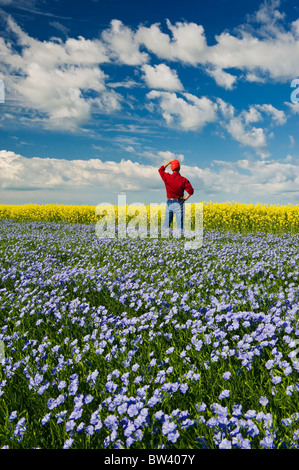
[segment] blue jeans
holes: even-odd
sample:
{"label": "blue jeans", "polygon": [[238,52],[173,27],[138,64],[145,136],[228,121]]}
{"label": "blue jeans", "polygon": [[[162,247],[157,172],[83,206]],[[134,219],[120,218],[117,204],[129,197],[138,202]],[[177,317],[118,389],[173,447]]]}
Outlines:
{"label": "blue jeans", "polygon": [[165,214],[165,218],[164,222],[163,227],[169,229],[170,224],[173,220],[174,214],[175,212],[177,224],[179,230],[183,231],[184,227],[184,201],[182,200],[167,200]]}

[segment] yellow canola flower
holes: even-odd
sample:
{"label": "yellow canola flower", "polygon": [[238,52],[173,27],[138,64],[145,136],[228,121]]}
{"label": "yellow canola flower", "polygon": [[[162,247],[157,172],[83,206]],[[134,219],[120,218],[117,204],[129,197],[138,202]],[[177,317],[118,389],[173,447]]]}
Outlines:
{"label": "yellow canola flower", "polygon": [[[44,204],[30,204],[18,205],[0,204],[0,219],[11,219],[19,221],[49,221],[88,224],[100,224],[106,222],[110,224],[125,224],[133,230],[137,227],[146,226],[154,229],[164,222],[165,204],[145,204],[120,206],[109,204],[94,206],[82,205]],[[201,203],[185,203],[185,225],[193,229],[201,216],[203,221],[203,228],[207,230],[227,230],[244,233],[256,232],[282,232],[299,233],[299,203],[295,206],[290,205],[284,206],[260,204],[244,204],[236,202],[214,203],[205,201]],[[200,205],[203,209],[200,216]]]}

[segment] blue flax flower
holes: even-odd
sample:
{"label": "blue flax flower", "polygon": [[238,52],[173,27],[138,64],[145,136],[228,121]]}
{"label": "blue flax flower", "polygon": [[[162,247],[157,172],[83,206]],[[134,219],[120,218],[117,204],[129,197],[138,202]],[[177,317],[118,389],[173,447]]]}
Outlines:
{"label": "blue flax flower", "polygon": [[170,442],[175,443],[179,437],[180,435],[176,429],[175,431],[168,434],[167,437]]}
{"label": "blue flax flower", "polygon": [[235,404],[237,405],[233,405],[233,411],[232,415],[235,417],[238,417],[242,415],[242,405],[240,404]]}
{"label": "blue flax flower", "polygon": [[27,429],[27,425],[26,427],[25,422],[26,421],[24,417],[17,422],[16,427],[14,431],[14,434],[21,439],[22,439]]}
{"label": "blue flax flower", "polygon": [[86,435],[90,435],[89,436],[94,434],[94,426],[90,425],[86,427],[85,430]]}
{"label": "blue flax flower", "polygon": [[67,410],[65,410],[61,412],[56,414],[55,416],[57,419],[57,424],[59,424],[64,421],[65,418],[67,414]]}
{"label": "blue flax flower", "polygon": [[109,415],[104,421],[105,426],[106,426],[111,430],[117,429],[118,425],[118,420],[116,416],[114,415]]}
{"label": "blue flax flower", "polygon": [[130,422],[127,426],[124,431],[124,435],[129,438],[136,429],[134,424]]}
{"label": "blue flax flower", "polygon": [[167,420],[163,423],[162,428],[162,430],[163,434],[167,436],[169,434],[175,432],[176,428],[177,427],[175,423],[168,420]]}
{"label": "blue flax flower", "polygon": [[266,436],[265,438],[260,441],[260,445],[264,448],[269,449],[273,448],[273,438],[269,436]]}
{"label": "blue flax flower", "polygon": [[247,419],[250,419],[256,417],[257,414],[255,410],[249,410],[245,413],[244,417]]}
{"label": "blue flax flower", "polygon": [[222,399],[227,398],[230,396],[230,390],[226,390],[222,391],[218,398],[218,399]]}
{"label": "blue flax flower", "polygon": [[200,403],[196,404],[196,408],[198,412],[202,411],[206,411],[204,410],[208,407],[207,406],[206,404],[202,402],[203,403]]}
{"label": "blue flax flower", "polygon": [[259,402],[262,406],[266,406],[267,405],[269,401],[268,401],[267,397],[261,396]]}
{"label": "blue flax flower", "polygon": [[195,424],[195,421],[190,419],[188,419],[184,420],[181,424],[181,428],[183,429],[186,429]]}
{"label": "blue flax flower", "polygon": [[87,404],[91,403],[92,400],[93,402],[94,397],[92,395],[88,394],[89,395],[86,395],[84,399],[84,403]]}
{"label": "blue flax flower", "polygon": [[42,418],[41,423],[42,425],[46,424],[49,420],[51,415],[51,412],[47,414]]}
{"label": "blue flax flower", "polygon": [[231,376],[231,372],[227,371],[228,372],[223,373],[223,379],[228,380],[229,380]]}
{"label": "blue flax flower", "polygon": [[70,438],[66,440],[64,444],[63,449],[67,449],[70,448],[74,440],[75,439]]}
{"label": "blue flax flower", "polygon": [[83,429],[85,425],[84,421],[83,423],[82,421],[78,426],[76,430],[77,433],[81,432]]}
{"label": "blue flax flower", "polygon": [[66,432],[72,431],[76,425],[76,421],[71,419],[71,420],[66,423]]}
{"label": "blue flax flower", "polygon": [[232,442],[233,446],[239,448],[243,449],[247,449],[251,448],[249,439],[244,439],[241,433],[238,433],[234,438],[233,436]]}
{"label": "blue flax flower", "polygon": [[60,390],[66,387],[66,381],[62,380],[61,380],[58,385],[58,389]]}
{"label": "blue flax flower", "polygon": [[219,449],[231,449],[232,447],[232,445],[231,441],[230,441],[226,438],[224,438],[219,444]]}
{"label": "blue flax flower", "polygon": [[10,415],[9,417],[9,421],[11,422],[15,419],[17,418],[17,411],[13,411]]}

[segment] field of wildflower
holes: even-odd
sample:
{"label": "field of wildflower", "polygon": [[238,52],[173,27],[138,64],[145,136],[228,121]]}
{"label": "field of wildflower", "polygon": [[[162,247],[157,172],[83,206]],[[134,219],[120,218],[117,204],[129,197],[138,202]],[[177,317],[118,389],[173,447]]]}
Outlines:
{"label": "field of wildflower", "polygon": [[[95,232],[95,221],[86,219],[87,208],[72,210],[78,219],[64,220],[62,206],[43,211],[38,206],[29,208],[27,214],[16,206],[3,206],[0,211],[0,342],[2,349],[0,368],[0,448],[19,449],[39,448],[44,449],[228,449],[299,448],[299,268],[298,208],[274,209],[270,215],[265,211],[263,232],[254,217],[263,207],[237,215],[220,205],[204,212],[203,244],[199,249],[184,250],[184,238],[99,238]],[[246,217],[248,221],[245,233],[240,228]],[[61,209],[61,219],[54,210]]]}

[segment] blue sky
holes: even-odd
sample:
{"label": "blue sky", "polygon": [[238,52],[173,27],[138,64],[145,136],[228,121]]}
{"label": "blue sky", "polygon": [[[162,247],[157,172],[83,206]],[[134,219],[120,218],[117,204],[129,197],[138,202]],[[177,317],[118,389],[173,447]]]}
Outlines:
{"label": "blue sky", "polygon": [[166,192],[157,169],[171,157],[181,160],[181,173],[189,179],[195,190],[191,202],[211,201],[216,202],[234,201],[249,204],[299,204],[299,81],[291,88],[292,81],[299,78],[299,8],[296,0],[248,1],[179,1],[91,0],[79,1],[17,0],[0,0],[0,78],[5,84],[5,102],[0,104],[0,203],[51,203],[96,205],[103,202],[116,203],[119,194],[125,194],[128,202],[165,202]]}

